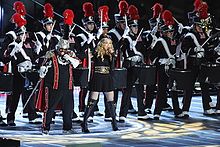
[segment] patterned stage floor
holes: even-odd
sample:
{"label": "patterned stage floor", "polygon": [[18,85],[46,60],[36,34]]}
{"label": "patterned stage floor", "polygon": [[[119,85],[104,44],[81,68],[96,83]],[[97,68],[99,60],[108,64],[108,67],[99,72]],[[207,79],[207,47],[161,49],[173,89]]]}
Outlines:
{"label": "patterned stage floor", "polygon": [[[139,147],[143,146],[154,146],[158,147],[175,146],[220,146],[220,116],[208,117],[203,115],[201,100],[200,96],[193,97],[190,115],[190,119],[186,120],[175,119],[173,116],[173,112],[163,112],[160,120],[142,121],[137,120],[135,115],[129,114],[126,123],[118,123],[119,128],[120,130],[115,132],[111,130],[111,126],[110,122],[105,122],[104,117],[96,116],[94,118],[94,122],[89,124],[90,134],[85,134],[81,132],[80,124],[77,123],[73,123],[73,127],[74,133],[70,135],[62,135],[62,117],[56,117],[55,122],[52,126],[49,136],[41,136],[41,125],[28,124],[28,119],[22,117],[20,113],[22,109],[21,102],[17,111],[16,120],[16,127],[0,127],[0,137],[15,139],[21,140],[21,146],[28,147],[41,147],[46,146],[51,147],[74,146],[104,146],[108,147],[112,146],[123,147],[130,147],[135,146]],[[0,109],[4,118],[7,115],[4,113],[5,105],[5,96],[1,95],[0,98]],[[99,107],[103,113],[103,99],[101,95]],[[78,101],[76,98],[75,102],[75,109],[77,113]],[[136,108],[136,99],[132,97],[132,102]],[[216,97],[212,95],[214,103],[216,101]],[[76,89],[75,91],[75,98],[78,97]],[[116,111],[119,112],[119,106]]]}

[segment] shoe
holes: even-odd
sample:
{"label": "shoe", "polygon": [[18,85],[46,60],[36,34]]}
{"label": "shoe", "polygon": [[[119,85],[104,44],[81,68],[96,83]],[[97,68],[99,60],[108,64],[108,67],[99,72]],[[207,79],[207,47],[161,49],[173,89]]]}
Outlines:
{"label": "shoe", "polygon": [[163,109],[161,110],[164,111],[173,111],[173,108],[167,103]]}
{"label": "shoe", "polygon": [[79,112],[79,117],[83,117],[84,116],[84,112]]}
{"label": "shoe", "polygon": [[152,118],[148,117],[150,116],[146,114],[146,115],[141,116],[139,115],[137,116],[138,120],[152,120]]}
{"label": "shoe", "polygon": [[106,117],[105,116],[104,121],[109,122],[113,121],[112,120],[112,118],[110,117]]}
{"label": "shoe", "polygon": [[16,125],[13,120],[11,120],[6,123],[10,126],[16,126]]}
{"label": "shoe", "polygon": [[3,118],[4,117],[0,116],[0,126],[3,127],[8,126],[3,120]]}
{"label": "shoe", "polygon": [[72,122],[77,123],[81,123],[82,122],[79,117],[75,117],[77,118],[72,118]]}
{"label": "shoe", "polygon": [[184,119],[188,119],[189,117],[188,111],[184,111],[182,112],[184,116]]}
{"label": "shoe", "polygon": [[145,111],[147,114],[152,114],[152,112],[150,108],[146,108]]}
{"label": "shoe", "polygon": [[28,118],[28,113],[23,113],[22,117],[24,118]]}
{"label": "shoe", "polygon": [[63,116],[62,111],[57,111],[55,114],[55,116]]}
{"label": "shoe", "polygon": [[55,118],[52,118],[51,124],[55,124]]}
{"label": "shoe", "polygon": [[133,114],[137,114],[137,111],[133,108],[134,109],[130,109],[129,108],[128,113]]}
{"label": "shoe", "polygon": [[39,113],[38,112],[36,118],[42,118],[42,115]]}
{"label": "shoe", "polygon": [[29,124],[41,124],[42,123],[42,119],[36,118],[32,120],[29,120]]}
{"label": "shoe", "polygon": [[86,133],[90,133],[90,132],[86,123],[83,122],[80,124],[82,128],[82,132]]}
{"label": "shoe", "polygon": [[217,110],[216,108],[215,114],[219,116],[220,116],[220,110]]}
{"label": "shoe", "polygon": [[103,116],[103,114],[102,113],[98,111],[94,111],[94,116]]}
{"label": "shoe", "polygon": [[[175,118],[186,119],[187,118],[187,115],[184,115],[184,113],[180,113],[181,114],[175,115]],[[189,116],[189,115],[188,116]]]}
{"label": "shoe", "polygon": [[207,109],[209,110],[204,110],[204,113],[202,114],[206,115],[211,116],[215,115],[215,111],[212,109]]}
{"label": "shoe", "polygon": [[71,130],[63,130],[63,134],[66,135],[68,135],[76,133],[75,131]]}
{"label": "shoe", "polygon": [[122,116],[120,118],[119,116],[119,121],[120,123],[124,123],[126,121],[126,117]]}
{"label": "shoe", "polygon": [[154,116],[154,120],[159,120],[160,116],[161,115],[155,114]]}
{"label": "shoe", "polygon": [[49,130],[44,130],[43,128],[42,133],[42,135],[45,136],[49,135]]}
{"label": "shoe", "polygon": [[89,119],[87,121],[90,123],[94,122],[93,121],[93,117],[91,116],[87,118]]}
{"label": "shoe", "polygon": [[214,102],[209,102],[210,107],[214,109],[216,108],[216,106]]}

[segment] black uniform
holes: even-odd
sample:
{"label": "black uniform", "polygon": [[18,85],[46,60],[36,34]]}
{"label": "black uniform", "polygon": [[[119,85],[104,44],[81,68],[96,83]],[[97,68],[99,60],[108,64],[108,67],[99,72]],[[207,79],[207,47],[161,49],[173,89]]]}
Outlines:
{"label": "black uniform", "polygon": [[44,118],[43,129],[46,130],[50,130],[50,126],[54,113],[55,108],[56,110],[58,103],[59,105],[60,102],[63,113],[63,130],[71,130],[72,126],[72,122],[71,117],[72,119],[73,103],[73,90],[72,69],[72,65],[68,64],[60,64],[59,57],[56,53],[50,62],[52,63],[52,67],[50,67],[47,74],[45,78],[45,87],[46,93],[48,93],[49,102],[48,103],[48,108],[46,111],[46,118]]}
{"label": "black uniform", "polygon": [[[135,49],[131,47],[132,41],[136,41],[137,36],[130,33],[128,37],[126,38],[125,39],[123,43],[122,49],[124,57],[123,67],[127,68],[127,86],[123,93],[120,110],[120,112],[119,116],[122,117],[126,117],[128,112],[130,101],[131,94],[133,85],[134,85],[138,77],[138,75],[140,68],[136,68],[135,66],[141,66],[143,63],[143,56],[140,51],[143,50],[144,50],[143,45],[142,43],[138,41]],[[143,94],[144,86],[140,84],[136,84],[138,85],[135,85],[137,93],[138,114],[138,116],[145,116],[146,114],[144,110],[143,98]],[[135,61],[132,59],[131,58],[135,56],[138,56],[140,60],[136,61]]]}
{"label": "black uniform", "polygon": [[[205,62],[205,58],[203,57],[197,57],[197,55],[194,49],[196,46],[193,39],[189,36],[185,37],[182,43],[182,48],[183,52],[188,53],[187,64],[187,69],[190,69],[192,72],[193,84],[192,82],[191,89],[184,91],[184,99],[182,111],[189,111],[189,109],[191,102],[192,94],[195,82],[196,82],[199,75],[200,75],[200,77],[204,77],[203,73],[200,70],[201,66],[202,65],[200,64]],[[209,84],[207,83],[205,83],[205,79],[203,78],[202,79],[204,80],[200,80],[200,84],[202,93],[203,109],[206,110],[210,109],[209,100],[210,102],[209,89]],[[200,33],[193,31],[194,32],[190,32],[195,35],[195,36],[201,46],[207,38],[208,38],[206,34],[202,32]],[[207,49],[206,45],[202,47],[206,50],[205,51],[206,53]]]}
{"label": "black uniform", "polygon": [[[13,42],[13,40],[17,41],[14,35],[15,35],[12,30],[11,33],[7,34],[3,42],[3,46],[2,47],[4,55],[3,56],[3,61],[4,63],[8,63],[10,60],[12,63],[12,73],[14,74],[13,81],[14,85],[13,86],[12,95],[8,95],[6,107],[7,107],[6,110],[8,113],[7,117],[7,121],[9,124],[10,125],[15,125],[14,122],[15,118],[15,114],[18,104],[20,96],[24,90],[24,86],[25,78],[18,72],[18,68],[17,65],[24,60],[20,52],[15,55],[17,56],[17,60],[16,61],[14,57],[10,57],[10,51],[15,47],[12,45],[9,46],[9,44]],[[22,47],[26,53],[30,58],[30,59],[34,60],[34,53],[33,48],[34,50],[34,45],[30,38],[27,38],[23,44],[23,47]],[[34,120],[37,116],[36,112],[32,104],[34,103],[29,103],[28,105],[29,111],[28,109],[28,114],[29,120]]]}

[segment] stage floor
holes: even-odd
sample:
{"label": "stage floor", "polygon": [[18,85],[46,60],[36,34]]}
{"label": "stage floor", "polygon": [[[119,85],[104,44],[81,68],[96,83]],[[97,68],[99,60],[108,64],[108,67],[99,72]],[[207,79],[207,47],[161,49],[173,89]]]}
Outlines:
{"label": "stage floor", "polygon": [[[22,108],[21,101],[20,101],[16,116],[16,127],[0,127],[0,137],[15,139],[21,140],[21,146],[28,147],[41,147],[45,146],[50,147],[75,146],[101,146],[110,147],[114,146],[121,147],[136,147],[154,146],[158,147],[183,146],[220,146],[220,116],[208,117],[203,115],[203,112],[201,100],[201,96],[197,96],[192,98],[192,105],[190,111],[190,117],[188,120],[176,119],[174,117],[173,112],[169,112],[163,111],[162,115],[159,121],[154,120],[148,121],[141,121],[136,119],[136,115],[132,114],[129,114],[126,123],[118,123],[119,131],[112,131],[110,122],[105,122],[103,116],[94,116],[94,123],[89,123],[89,128],[91,133],[87,134],[81,133],[80,123],[73,123],[73,127],[74,133],[69,135],[63,135],[62,130],[62,117],[56,117],[55,124],[51,125],[50,136],[41,136],[41,124],[29,124],[27,118],[22,118],[21,112]],[[1,95],[0,98],[0,109],[4,117],[6,117],[5,111],[5,96]],[[102,113],[104,109],[103,96],[100,97],[99,107]],[[75,99],[75,110],[78,111],[78,99]],[[132,97],[132,102],[136,108],[136,99]],[[78,90],[75,90],[75,98],[78,98]],[[212,96],[214,102],[216,102],[216,97]],[[117,108],[117,113],[119,110],[119,105]]]}

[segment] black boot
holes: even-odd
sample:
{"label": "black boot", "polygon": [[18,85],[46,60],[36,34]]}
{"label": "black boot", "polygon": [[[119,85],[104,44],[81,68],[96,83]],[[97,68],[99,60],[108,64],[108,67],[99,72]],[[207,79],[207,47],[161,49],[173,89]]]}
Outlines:
{"label": "black boot", "polygon": [[81,123],[82,131],[82,132],[89,133],[90,131],[89,132],[87,122],[88,118],[92,112],[94,108],[95,104],[96,106],[97,100],[91,100],[88,102],[88,106],[87,104],[84,115],[83,122]]}
{"label": "black boot", "polygon": [[110,114],[112,118],[112,127],[113,131],[117,131],[118,129],[116,118],[116,113],[115,106],[113,101],[109,101],[108,103],[107,101],[107,106],[109,110]]}

